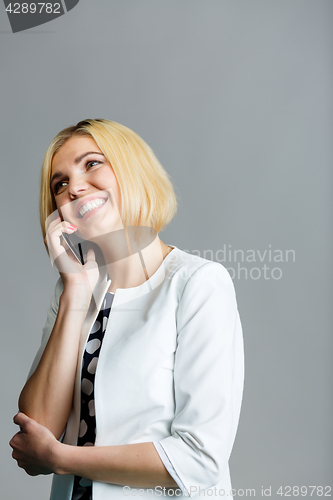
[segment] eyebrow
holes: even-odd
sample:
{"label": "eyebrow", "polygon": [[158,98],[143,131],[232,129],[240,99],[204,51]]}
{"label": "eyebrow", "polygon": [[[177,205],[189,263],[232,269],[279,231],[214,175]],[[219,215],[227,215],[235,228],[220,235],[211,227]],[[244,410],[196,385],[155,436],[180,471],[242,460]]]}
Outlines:
{"label": "eyebrow", "polygon": [[[77,164],[79,164],[82,160],[84,158],[89,155],[93,154],[97,154],[103,156],[104,156],[104,154],[100,152],[96,152],[90,151],[91,152],[87,152],[74,159],[74,163]],[[63,173],[61,172],[56,172],[52,177],[50,181],[50,185],[51,187],[54,181],[55,180],[63,176]]]}
{"label": "eyebrow", "polygon": [[96,152],[90,151],[92,152],[87,152],[78,157],[74,160],[74,163],[77,164],[81,162],[83,158],[91,154],[96,154],[104,156],[104,154],[100,152]]}

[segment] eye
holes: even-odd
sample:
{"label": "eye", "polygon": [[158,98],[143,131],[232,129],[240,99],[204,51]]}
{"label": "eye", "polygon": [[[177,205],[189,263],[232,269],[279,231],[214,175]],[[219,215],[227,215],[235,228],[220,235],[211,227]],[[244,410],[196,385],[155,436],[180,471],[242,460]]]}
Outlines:
{"label": "eye", "polygon": [[92,168],[97,165],[101,164],[102,162],[95,160],[91,160],[86,163],[86,169],[88,170]]}
{"label": "eye", "polygon": [[66,185],[67,183],[68,182],[63,180],[56,183],[53,188],[55,196],[56,195],[57,195],[61,192],[62,188],[64,188]]}

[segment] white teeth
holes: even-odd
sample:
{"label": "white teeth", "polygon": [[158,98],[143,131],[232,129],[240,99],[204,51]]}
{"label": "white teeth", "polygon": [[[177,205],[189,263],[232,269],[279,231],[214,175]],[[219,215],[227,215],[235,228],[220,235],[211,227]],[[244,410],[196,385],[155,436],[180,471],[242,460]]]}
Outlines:
{"label": "white teeth", "polygon": [[104,199],[98,199],[88,202],[79,209],[79,213],[81,217],[82,217],[88,212],[94,209],[103,205],[108,200]]}

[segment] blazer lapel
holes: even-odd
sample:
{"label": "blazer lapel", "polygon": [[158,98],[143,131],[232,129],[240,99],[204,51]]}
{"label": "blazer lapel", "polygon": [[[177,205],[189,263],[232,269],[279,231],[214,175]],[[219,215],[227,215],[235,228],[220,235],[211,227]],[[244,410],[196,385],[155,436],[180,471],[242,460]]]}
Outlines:
{"label": "blazer lapel", "polygon": [[77,438],[79,433],[81,402],[81,381],[82,361],[83,353],[89,333],[96,319],[106,293],[112,281],[108,279],[106,266],[99,267],[100,275],[98,282],[93,292],[92,298],[82,329],[79,343],[77,367],[74,385],[73,405],[70,416],[67,423],[66,432],[64,438],[64,443],[73,445],[77,445]]}

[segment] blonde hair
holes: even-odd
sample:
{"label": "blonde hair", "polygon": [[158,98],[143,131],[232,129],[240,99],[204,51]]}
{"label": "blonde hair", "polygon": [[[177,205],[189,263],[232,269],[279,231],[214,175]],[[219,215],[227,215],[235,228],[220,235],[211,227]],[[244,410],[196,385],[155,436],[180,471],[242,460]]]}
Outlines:
{"label": "blonde hair", "polygon": [[177,212],[177,200],[171,180],[151,149],[142,138],[130,129],[118,123],[103,119],[87,119],[74,126],[63,129],[53,140],[47,150],[42,165],[40,193],[40,220],[43,236],[45,240],[45,222],[49,215],[57,209],[54,197],[50,187],[52,161],[54,156],[67,140],[74,136],[89,136],[94,140],[112,167],[120,188],[121,196],[121,218],[124,226],[146,226],[154,228],[158,234],[166,227]]}

